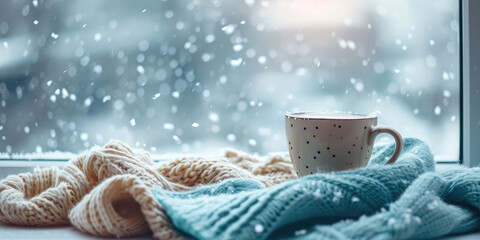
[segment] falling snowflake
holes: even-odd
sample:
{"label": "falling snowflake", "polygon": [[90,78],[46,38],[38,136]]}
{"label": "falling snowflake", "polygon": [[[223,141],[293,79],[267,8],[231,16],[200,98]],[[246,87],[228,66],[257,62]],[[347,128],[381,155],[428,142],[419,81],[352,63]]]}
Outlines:
{"label": "falling snowflake", "polygon": [[448,81],[450,78],[449,74],[447,73],[449,72],[443,72],[442,76],[443,80]]}
{"label": "falling snowflake", "polygon": [[450,91],[446,90],[443,91],[443,96],[447,98],[449,98],[451,95]]}
{"label": "falling snowflake", "polygon": [[358,92],[362,92],[364,89],[364,84],[360,82],[358,82],[355,84],[355,88]]}
{"label": "falling snowflake", "polygon": [[215,123],[219,121],[219,117],[217,113],[213,112],[210,112],[208,116],[208,117],[210,120],[211,121]]}
{"label": "falling snowflake", "polygon": [[94,36],[94,40],[98,42],[99,41],[101,40],[102,36],[102,34],[100,33],[96,33]]}
{"label": "falling snowflake", "polygon": [[182,141],[177,135],[173,135],[172,138],[177,144],[181,144],[182,142]]}
{"label": "falling snowflake", "polygon": [[228,24],[230,25],[227,25],[221,28],[221,30],[225,32],[227,34],[231,34],[235,31],[236,27],[236,25],[232,24]]}
{"label": "falling snowflake", "polygon": [[219,78],[219,82],[222,84],[225,84],[227,81],[227,77],[224,75],[223,75]]}
{"label": "falling snowflake", "polygon": [[260,64],[265,64],[267,59],[266,58],[265,56],[259,56],[258,59],[257,59]]}
{"label": "falling snowflake", "polygon": [[238,52],[242,50],[243,49],[243,45],[239,44],[234,44],[236,45],[232,45],[234,46],[232,47],[235,52]]}
{"label": "falling snowflake", "polygon": [[213,43],[211,42],[215,41],[215,36],[212,34],[210,34],[205,37],[205,41],[208,43]]}
{"label": "falling snowflake", "polygon": [[180,96],[179,92],[175,91],[172,92],[172,97],[176,98],[177,100]]}
{"label": "falling snowflake", "polygon": [[262,233],[264,231],[264,227],[260,224],[256,224],[254,228],[255,232],[260,233]]}
{"label": "falling snowflake", "polygon": [[163,127],[165,130],[170,130],[170,131],[175,129],[175,125],[171,123],[165,123],[164,122]]}
{"label": "falling snowflake", "polygon": [[307,232],[307,230],[303,229],[299,230],[298,230],[294,232],[294,235],[297,236],[302,236],[306,234]]}
{"label": "falling snowflake", "polygon": [[88,134],[86,133],[81,133],[80,138],[82,141],[87,141],[88,139]]}
{"label": "falling snowflake", "polygon": [[347,43],[348,48],[351,50],[355,50],[356,49],[356,45],[355,42],[354,42],[350,40],[348,40]]}
{"label": "falling snowflake", "polygon": [[138,73],[143,75],[144,73],[145,75],[145,70],[143,66],[142,65],[138,65],[137,68],[136,67]]}
{"label": "falling snowflake", "polygon": [[102,66],[97,64],[96,64],[93,69],[94,72],[98,74],[101,74],[103,70]]}
{"label": "falling snowflake", "polygon": [[236,67],[240,65],[243,61],[243,60],[240,56],[240,58],[230,60],[230,65],[234,67]]}
{"label": "falling snowflake", "polygon": [[237,139],[236,138],[235,134],[228,134],[227,136],[227,140],[231,142],[233,142]]}
{"label": "falling snowflake", "polygon": [[102,102],[104,103],[110,100],[111,100],[111,96],[110,95],[106,95],[105,97],[104,95]]}

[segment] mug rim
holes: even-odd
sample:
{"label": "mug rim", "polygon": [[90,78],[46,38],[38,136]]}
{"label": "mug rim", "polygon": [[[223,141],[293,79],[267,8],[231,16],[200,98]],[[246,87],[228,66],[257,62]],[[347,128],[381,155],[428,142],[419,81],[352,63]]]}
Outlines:
{"label": "mug rim", "polygon": [[[360,120],[375,119],[378,117],[376,116],[368,115],[355,113],[335,112],[314,112],[312,111],[308,112],[292,112],[294,113],[286,112],[284,117],[289,118],[305,120],[338,120],[342,121],[355,120]],[[322,117],[321,114],[322,115],[326,116],[330,115],[330,116],[334,115],[338,115],[341,114],[350,116],[354,116],[354,118],[342,118]],[[321,115],[317,117],[307,117],[297,116],[295,115],[306,114],[313,114],[311,113]]]}

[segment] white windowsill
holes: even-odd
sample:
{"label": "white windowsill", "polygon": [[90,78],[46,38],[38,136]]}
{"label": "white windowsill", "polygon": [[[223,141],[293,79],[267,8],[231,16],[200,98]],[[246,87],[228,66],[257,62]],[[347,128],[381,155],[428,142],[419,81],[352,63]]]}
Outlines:
{"label": "white windowsill", "polygon": [[[104,239],[118,239],[116,238],[103,238],[86,234],[76,230],[73,226],[51,227],[46,227],[38,228],[18,226],[9,226],[0,224],[0,236],[4,237],[7,239],[34,239],[43,240],[62,239],[81,240]],[[480,239],[480,232],[471,233],[462,235],[444,237],[438,239],[445,240],[475,240]],[[154,239],[152,235],[148,235],[134,238],[130,237],[127,239],[149,240]]]}
{"label": "white windowsill", "polygon": [[[13,226],[4,225],[0,224],[0,235],[2,239],[33,239],[44,240],[61,239],[80,240],[103,239],[118,239],[116,238],[105,238],[89,235],[85,233],[81,232],[77,230],[71,226],[49,227],[35,227]],[[148,236],[143,236],[134,238],[130,237],[127,239],[149,240],[154,239],[152,234]]]}

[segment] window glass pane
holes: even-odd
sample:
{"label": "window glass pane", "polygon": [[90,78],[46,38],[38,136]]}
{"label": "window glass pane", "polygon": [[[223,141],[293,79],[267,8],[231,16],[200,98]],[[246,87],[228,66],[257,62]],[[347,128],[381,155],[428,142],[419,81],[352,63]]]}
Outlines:
{"label": "window glass pane", "polygon": [[151,1],[74,1],[34,0],[32,1],[0,1],[0,152],[19,153],[58,151],[78,152],[97,144],[102,145],[112,138],[117,138],[139,147],[144,147],[156,153],[173,152],[203,152],[228,146],[262,154],[274,151],[286,151],[283,116],[286,111],[349,111],[363,113],[378,112],[380,123],[394,127],[404,136],[419,137],[429,143],[438,159],[457,160],[459,153],[459,6],[456,0],[429,1],[425,0],[397,1],[372,0],[368,1],[345,0],[233,1],[183,0]]}

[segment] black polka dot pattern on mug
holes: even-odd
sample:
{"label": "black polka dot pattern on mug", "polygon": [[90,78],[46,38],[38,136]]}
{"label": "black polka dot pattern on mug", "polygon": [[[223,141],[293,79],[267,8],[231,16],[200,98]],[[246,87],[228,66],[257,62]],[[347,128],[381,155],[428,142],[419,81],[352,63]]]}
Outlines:
{"label": "black polka dot pattern on mug", "polygon": [[[340,164],[342,169],[351,169],[355,167],[361,167],[367,162],[371,153],[371,146],[365,145],[370,127],[375,125],[375,123],[368,122],[357,124],[351,124],[348,121],[334,120],[326,124],[322,122],[315,122],[293,121],[287,123],[288,146],[298,173],[296,174],[304,175],[309,173],[313,174],[314,168],[321,167],[315,172],[323,172],[330,168],[334,169]],[[290,130],[295,135],[288,135]],[[292,129],[288,128],[289,124]]]}

